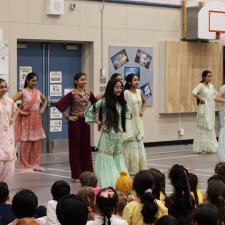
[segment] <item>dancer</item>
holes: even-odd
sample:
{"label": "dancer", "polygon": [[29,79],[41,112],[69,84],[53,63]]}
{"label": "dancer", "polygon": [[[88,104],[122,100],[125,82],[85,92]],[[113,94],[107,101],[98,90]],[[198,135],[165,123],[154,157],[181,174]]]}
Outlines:
{"label": "dancer", "polygon": [[126,78],[126,82],[125,86],[124,97],[126,101],[128,106],[131,110],[132,114],[132,117],[126,121],[126,132],[124,136],[124,140],[123,151],[125,162],[128,170],[130,174],[135,175],[137,172],[146,168],[146,155],[143,141],[144,137],[143,117],[146,106],[146,101],[143,94],[139,88],[138,90],[139,81],[139,77],[135,74],[129,74]]}
{"label": "dancer", "polygon": [[101,137],[97,146],[98,152],[96,158],[96,173],[100,186],[103,188],[111,186],[114,187],[117,179],[121,171],[127,171],[122,153],[123,132],[125,131],[126,121],[126,116],[129,112],[126,105],[123,94],[123,85],[121,81],[114,79],[110,79],[107,85],[105,93],[104,98],[98,101],[85,112],[85,121],[88,123],[97,122],[102,131]]}
{"label": "dancer", "polygon": [[[110,79],[116,79],[121,81],[122,83],[123,81],[123,76],[121,74],[117,73],[113,73]],[[99,93],[96,97],[97,100],[99,100],[103,98],[105,93],[105,91],[103,91]]]}
{"label": "dancer", "polygon": [[215,99],[216,102],[223,103],[219,113],[220,123],[219,141],[219,148],[218,153],[220,162],[221,161],[225,161],[225,85],[223,85],[220,89],[218,93],[216,94]]}
{"label": "dancer", "polygon": [[47,99],[36,87],[38,80],[38,76],[35,72],[30,72],[26,77],[24,88],[23,90],[18,92],[13,98],[15,102],[18,100],[23,100],[20,109],[20,113],[16,123],[15,129],[16,133],[16,141],[20,143],[20,152],[19,159],[20,157],[19,168],[22,169],[32,169],[37,171],[41,171],[44,169],[40,167],[40,157],[42,141],[46,137],[43,129],[42,124],[41,114],[43,114],[47,104]]}
{"label": "dancer", "polygon": [[[90,126],[85,123],[84,116],[84,112],[90,104],[93,104],[95,102],[95,98],[92,92],[85,90],[87,82],[86,73],[79,73],[74,76],[74,90],[73,90],[62,98],[55,106],[62,112],[64,116],[68,121],[68,127],[69,149],[69,156],[71,171],[71,175],[74,182],[79,182],[79,179],[82,172],[87,171],[93,171],[91,152],[90,141]],[[69,108],[69,114],[65,111]]]}
{"label": "dancer", "polygon": [[6,182],[10,179],[14,172],[15,162],[16,158],[15,143],[14,135],[13,124],[18,114],[18,109],[16,109],[15,105],[12,99],[9,98],[5,96],[5,95],[7,91],[7,84],[5,80],[1,79],[0,80],[0,133],[0,181],[4,181]]}
{"label": "dancer", "polygon": [[202,72],[202,80],[195,88],[192,93],[195,97],[196,97],[198,106],[197,113],[197,129],[194,140],[193,147],[193,152],[198,153],[205,153],[207,154],[212,153],[217,151],[218,146],[216,138],[215,129],[215,105],[214,98],[216,94],[216,90],[212,84],[209,82],[211,82],[212,74],[210,71],[206,70]]}

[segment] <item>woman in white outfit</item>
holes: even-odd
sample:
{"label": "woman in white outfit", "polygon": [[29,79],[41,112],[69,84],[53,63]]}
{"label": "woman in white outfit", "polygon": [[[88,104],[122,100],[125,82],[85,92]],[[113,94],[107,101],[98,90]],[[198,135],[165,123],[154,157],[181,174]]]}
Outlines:
{"label": "woman in white outfit", "polygon": [[205,153],[207,154],[212,153],[217,151],[218,145],[216,138],[215,129],[215,105],[214,98],[216,94],[216,90],[215,88],[211,83],[212,74],[210,71],[206,70],[202,72],[202,80],[194,89],[192,93],[195,97],[197,101],[198,106],[197,113],[197,129],[194,138],[193,148],[193,152],[198,153]]}

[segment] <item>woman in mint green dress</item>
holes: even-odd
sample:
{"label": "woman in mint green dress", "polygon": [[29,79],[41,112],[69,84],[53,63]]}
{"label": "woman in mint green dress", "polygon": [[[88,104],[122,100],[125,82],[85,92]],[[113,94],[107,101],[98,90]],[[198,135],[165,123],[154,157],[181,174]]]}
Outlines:
{"label": "woman in mint green dress", "polygon": [[98,152],[96,157],[95,170],[97,177],[98,177],[99,185],[103,188],[111,186],[114,187],[117,179],[121,171],[127,171],[124,160],[122,152],[123,134],[126,129],[126,116],[129,116],[129,112],[127,109],[126,102],[123,95],[123,85],[121,81],[115,79],[111,79],[108,83],[106,89],[104,97],[86,110],[85,115],[85,122],[90,123],[96,122],[102,131],[101,136],[99,142],[97,146]]}
{"label": "woman in mint green dress", "polygon": [[220,89],[215,98],[215,101],[221,103],[223,103],[222,107],[221,107],[219,115],[220,119],[220,124],[219,141],[219,151],[218,149],[219,160],[224,162],[225,160],[225,85],[223,85]]}
{"label": "woman in mint green dress", "polygon": [[146,169],[146,154],[143,141],[144,137],[143,115],[146,107],[146,101],[142,92],[138,87],[139,85],[139,77],[134,74],[129,74],[126,78],[126,83],[125,87],[124,96],[128,106],[132,113],[132,117],[126,121],[126,132],[124,136],[123,152],[125,161],[129,174],[134,175],[141,170]]}
{"label": "woman in mint green dress", "polygon": [[203,153],[207,154],[212,153],[217,151],[218,145],[216,138],[215,127],[215,104],[214,100],[216,93],[217,93],[215,88],[211,83],[211,79],[212,75],[210,71],[206,70],[202,72],[202,80],[195,88],[192,93],[192,94],[196,97],[198,106],[197,113],[197,128],[194,139],[193,148],[193,152],[198,153]]}

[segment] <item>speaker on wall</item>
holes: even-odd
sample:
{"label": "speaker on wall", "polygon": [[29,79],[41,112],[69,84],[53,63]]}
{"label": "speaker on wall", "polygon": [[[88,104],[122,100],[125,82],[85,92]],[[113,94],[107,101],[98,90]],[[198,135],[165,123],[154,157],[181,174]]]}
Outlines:
{"label": "speaker on wall", "polygon": [[47,0],[47,14],[50,15],[63,15],[64,13],[64,0]]}

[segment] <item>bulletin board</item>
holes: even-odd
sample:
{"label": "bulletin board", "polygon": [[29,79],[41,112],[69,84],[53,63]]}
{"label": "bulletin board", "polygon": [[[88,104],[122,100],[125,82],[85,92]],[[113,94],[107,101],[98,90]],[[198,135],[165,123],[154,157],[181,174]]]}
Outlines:
{"label": "bulletin board", "polygon": [[123,75],[125,80],[127,75],[131,73],[137,74],[139,76],[140,80],[139,87],[142,91],[146,99],[147,105],[151,107],[153,104],[153,48],[149,47],[128,47],[110,46],[109,51],[109,76],[110,76],[114,73],[119,73]]}

